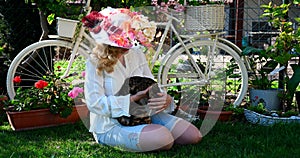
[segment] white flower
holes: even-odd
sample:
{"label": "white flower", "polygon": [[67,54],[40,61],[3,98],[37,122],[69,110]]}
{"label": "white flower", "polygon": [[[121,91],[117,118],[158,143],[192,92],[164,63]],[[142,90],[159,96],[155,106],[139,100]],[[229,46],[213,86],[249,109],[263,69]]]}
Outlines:
{"label": "white flower", "polygon": [[131,20],[132,24],[131,22],[131,27],[137,30],[142,30],[144,28],[151,26],[150,22],[149,22],[148,18],[142,15],[136,15],[138,16],[134,16]]}
{"label": "white flower", "polygon": [[131,20],[131,27],[135,29],[135,31],[141,31],[147,39],[148,41],[152,41],[153,40],[156,33],[156,25],[153,21],[149,22],[147,17],[146,17],[142,15],[136,15],[138,16],[134,16]]}
{"label": "white flower", "polygon": [[149,41],[152,41],[153,40],[156,33],[156,27],[148,27],[150,28],[146,28],[143,30],[143,34],[147,37]]}

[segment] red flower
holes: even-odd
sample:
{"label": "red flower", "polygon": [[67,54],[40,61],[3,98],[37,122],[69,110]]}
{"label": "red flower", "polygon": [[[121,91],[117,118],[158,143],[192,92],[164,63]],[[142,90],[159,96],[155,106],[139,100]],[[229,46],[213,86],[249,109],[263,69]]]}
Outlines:
{"label": "red flower", "polygon": [[89,28],[93,28],[99,24],[104,18],[106,18],[105,16],[100,13],[96,11],[92,11],[91,13],[82,18],[82,22],[84,26]]}
{"label": "red flower", "polygon": [[48,82],[47,82],[43,80],[39,80],[39,81],[35,83],[35,87],[39,89],[44,89],[47,85],[48,87]]}
{"label": "red flower", "polygon": [[20,83],[21,81],[21,77],[19,76],[15,76],[13,80],[14,83]]}

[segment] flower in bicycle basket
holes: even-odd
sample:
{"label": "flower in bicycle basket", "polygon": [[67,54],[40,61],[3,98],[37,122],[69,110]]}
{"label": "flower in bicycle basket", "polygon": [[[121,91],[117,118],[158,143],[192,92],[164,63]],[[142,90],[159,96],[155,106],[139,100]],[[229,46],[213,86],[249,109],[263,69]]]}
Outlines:
{"label": "flower in bicycle basket", "polygon": [[233,3],[233,0],[188,0],[184,1],[180,0],[161,0],[160,4],[159,5],[158,0],[151,0],[151,5],[155,6],[161,10],[162,11],[168,12],[169,7],[170,8],[173,9],[178,12],[183,12],[185,9],[184,5],[185,6],[197,6],[211,4],[226,4]]}
{"label": "flower in bicycle basket", "polygon": [[173,9],[177,12],[183,12],[185,9],[185,7],[176,0],[167,0],[166,2],[162,1],[159,5],[158,2],[158,0],[152,0],[151,3],[151,5],[153,5],[159,8],[161,11],[168,12],[169,7],[170,8]]}
{"label": "flower in bicycle basket", "polygon": [[138,12],[134,12],[124,8],[120,8],[116,9],[108,7],[103,10],[99,12],[94,11],[89,14],[82,19],[82,21],[85,27],[89,28],[91,35],[95,39],[97,43],[101,43],[106,44],[113,46],[126,48],[130,48],[138,46],[140,44],[146,47],[152,47],[151,43],[154,38],[156,31],[156,26],[155,22],[151,21],[145,16]]}
{"label": "flower in bicycle basket", "polygon": [[[26,111],[36,109],[49,108],[52,113],[58,114],[62,117],[66,117],[70,115],[73,109],[74,104],[75,106],[74,99],[81,93],[83,93],[83,88],[77,87],[73,87],[70,82],[65,79],[61,79],[58,75],[60,74],[60,67],[53,73],[49,73],[40,80],[36,82],[30,87],[19,87],[16,91],[16,95],[15,93],[14,99],[8,101],[7,106],[9,110],[18,111]],[[22,82],[21,76],[16,76],[12,81],[16,84],[21,84],[21,80]],[[84,76],[78,76],[79,79]],[[82,72],[80,75],[84,74]],[[9,108],[10,106],[12,109]]]}

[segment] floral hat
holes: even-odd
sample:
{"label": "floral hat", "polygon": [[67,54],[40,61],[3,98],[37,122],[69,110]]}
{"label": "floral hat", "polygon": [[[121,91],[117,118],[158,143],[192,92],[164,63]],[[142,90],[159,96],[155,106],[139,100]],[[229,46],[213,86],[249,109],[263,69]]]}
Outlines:
{"label": "floral hat", "polygon": [[137,12],[133,12],[128,9],[120,8],[117,9],[109,7],[99,12],[93,11],[82,19],[83,25],[89,29],[92,36],[96,41],[98,43],[102,43],[107,44],[113,46],[125,48],[132,48],[136,46],[142,45],[149,48],[156,32],[156,26],[153,21],[149,21],[147,17]]}

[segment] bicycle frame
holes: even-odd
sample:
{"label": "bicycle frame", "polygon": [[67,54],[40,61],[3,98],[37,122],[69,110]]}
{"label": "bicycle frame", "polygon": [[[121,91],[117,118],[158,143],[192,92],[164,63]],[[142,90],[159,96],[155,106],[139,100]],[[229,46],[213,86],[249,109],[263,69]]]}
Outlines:
{"label": "bicycle frame", "polygon": [[[205,35],[190,36],[188,35],[180,35],[176,29],[173,24],[173,20],[179,22],[180,20],[164,12],[161,12],[167,16],[168,21],[164,23],[156,23],[157,25],[164,26],[165,29],[161,37],[160,41],[153,58],[152,59],[150,67],[151,71],[153,69],[155,62],[158,59],[159,53],[162,49],[162,47],[169,31],[171,30],[175,35],[179,42],[175,45],[171,47],[161,62],[161,65],[164,65],[175,50],[181,47],[183,47],[185,50],[188,56],[192,58],[192,55],[190,51],[186,48],[186,44],[191,42],[189,41],[194,40],[199,40],[200,38],[209,37],[213,37],[212,41],[214,41],[214,45],[212,49],[213,50],[209,52],[208,56],[209,60],[206,63],[210,65],[205,69],[205,73],[203,73],[200,69],[200,68],[194,60],[191,60],[192,64],[196,69],[197,73],[201,75],[202,80],[200,80],[196,82],[190,82],[189,84],[205,85],[209,79],[210,76],[205,76],[204,74],[211,71],[212,63],[214,57],[213,53],[216,47],[216,44],[218,40],[218,36],[221,34],[225,34],[223,32]],[[169,85],[176,86],[181,84],[179,83],[175,83],[177,84],[172,83],[174,84],[166,85],[161,85],[161,87],[171,86]],[[160,66],[158,74],[160,77],[163,67],[164,66]],[[159,77],[158,78],[158,82],[160,83],[161,82]]]}
{"label": "bicycle frame", "polygon": [[[80,29],[78,36],[75,39],[74,48],[73,46],[71,57],[70,55],[70,60],[68,64],[67,68],[64,74],[61,78],[64,78],[68,76],[69,72],[74,61],[75,56],[78,50],[79,46],[82,46],[84,48],[88,48],[88,46],[87,46],[82,43],[83,37],[88,40],[88,41],[94,45],[95,45],[95,43],[94,38],[93,40],[91,36],[86,33],[85,34],[85,29],[83,25],[82,26],[81,24]],[[85,5],[84,9],[86,12],[86,14],[89,14],[91,12],[92,8],[90,5],[91,0],[87,0],[86,7]]]}
{"label": "bicycle frame", "polygon": [[[172,32],[176,34],[175,35],[179,41],[180,42],[173,47],[177,48],[183,46],[185,49],[187,54],[191,57],[191,54],[189,50],[187,48],[186,50],[185,43],[189,40],[185,40],[185,42],[180,36],[178,32],[175,28],[173,24],[172,25],[173,20],[177,21],[179,22],[180,20],[168,14],[163,12],[168,18],[168,22],[166,23],[157,23],[157,25],[165,26],[165,29],[163,34],[160,40],[160,42],[157,49],[151,62],[150,69],[151,69],[151,71],[154,66],[155,61],[158,59],[159,53],[162,49],[163,44],[170,29],[171,27]],[[198,66],[193,60],[192,63],[196,68],[199,74],[200,73],[203,78],[205,77],[204,75]],[[170,54],[176,49],[172,48],[168,51],[168,52],[166,56],[163,61],[167,61],[168,55],[172,55]]]}

